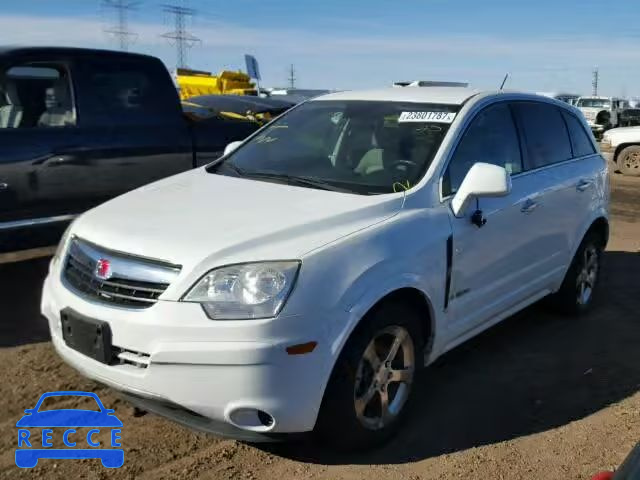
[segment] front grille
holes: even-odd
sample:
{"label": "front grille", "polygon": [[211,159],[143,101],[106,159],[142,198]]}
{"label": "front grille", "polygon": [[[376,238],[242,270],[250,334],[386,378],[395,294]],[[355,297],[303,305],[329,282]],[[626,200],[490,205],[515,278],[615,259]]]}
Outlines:
{"label": "front grille", "polygon": [[[81,248],[77,240],[74,240],[69,249],[63,275],[64,279],[69,286],[83,296],[103,302],[130,308],[148,308],[157,302],[158,298],[168,287],[170,283],[164,283],[119,277],[116,270],[111,278],[103,280],[95,275],[97,260]],[[107,256],[109,253],[99,252],[98,256]]]}

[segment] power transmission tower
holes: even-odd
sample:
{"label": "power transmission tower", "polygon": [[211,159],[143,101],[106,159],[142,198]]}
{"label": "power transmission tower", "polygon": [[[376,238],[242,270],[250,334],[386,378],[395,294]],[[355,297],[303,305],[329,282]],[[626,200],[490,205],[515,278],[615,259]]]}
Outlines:
{"label": "power transmission tower", "polygon": [[295,87],[295,83],[296,79],[294,66],[292,63],[290,66],[289,76],[288,81],[289,79],[289,85],[290,89],[294,89]]}
{"label": "power transmission tower", "polygon": [[598,68],[595,68],[593,72],[592,86],[593,88],[593,96],[598,96],[598,90],[599,76],[599,72]]}
{"label": "power transmission tower", "polygon": [[187,64],[187,50],[196,44],[202,42],[199,38],[189,33],[186,28],[186,18],[195,16],[197,12],[194,9],[176,5],[163,5],[163,10],[168,13],[174,16],[175,26],[175,30],[161,35],[161,37],[168,39],[171,44],[175,44],[177,55],[177,68],[186,68]]}
{"label": "power transmission tower", "polygon": [[128,51],[129,45],[137,38],[137,34],[130,31],[128,27],[128,13],[137,7],[140,3],[139,1],[119,0],[102,0],[102,7],[109,9],[114,9],[117,14],[117,24],[112,27],[104,29],[105,33],[112,35],[117,38],[121,50]]}

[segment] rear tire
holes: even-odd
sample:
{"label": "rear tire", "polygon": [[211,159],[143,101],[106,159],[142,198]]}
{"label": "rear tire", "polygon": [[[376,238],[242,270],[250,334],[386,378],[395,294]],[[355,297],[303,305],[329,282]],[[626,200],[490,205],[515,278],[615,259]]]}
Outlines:
{"label": "rear tire", "polygon": [[625,148],[621,151],[616,162],[619,170],[623,175],[639,177],[640,175],[640,145],[634,145]]}
{"label": "rear tire", "polygon": [[388,302],[376,307],[365,317],[346,343],[335,366],[325,393],[314,432],[322,442],[335,449],[346,451],[365,450],[382,444],[395,434],[405,416],[412,393],[412,385],[416,371],[423,363],[423,350],[420,332],[420,315],[407,305],[396,302]]}
{"label": "rear tire", "polygon": [[560,289],[550,297],[553,305],[561,312],[571,315],[579,315],[589,310],[592,305],[599,281],[601,268],[602,251],[604,246],[601,237],[594,232],[589,232],[582,241],[566,274]]}

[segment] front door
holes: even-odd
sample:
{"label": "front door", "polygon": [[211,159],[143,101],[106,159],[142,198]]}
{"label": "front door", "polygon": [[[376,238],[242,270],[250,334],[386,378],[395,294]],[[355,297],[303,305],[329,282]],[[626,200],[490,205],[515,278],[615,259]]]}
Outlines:
{"label": "front door", "polygon": [[[454,217],[448,204],[452,227],[453,249],[448,312],[449,317],[448,340],[452,342],[499,315],[516,307],[541,289],[535,280],[546,255],[545,246],[539,243],[544,214],[539,208],[538,188],[535,175],[524,173],[520,143],[510,104],[503,102],[486,107],[473,120],[460,141],[443,177],[443,196],[452,198],[471,166],[478,161],[503,166],[512,176],[512,190],[508,196],[497,198],[481,198],[471,203],[461,218]],[[473,213],[479,209],[485,222],[481,227],[472,222]]]}

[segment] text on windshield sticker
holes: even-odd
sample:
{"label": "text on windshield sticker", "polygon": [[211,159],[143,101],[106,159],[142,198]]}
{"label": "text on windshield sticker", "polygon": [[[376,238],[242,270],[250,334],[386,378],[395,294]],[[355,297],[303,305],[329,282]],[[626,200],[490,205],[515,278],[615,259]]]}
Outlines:
{"label": "text on windshield sticker", "polygon": [[423,111],[421,112],[415,111],[417,112],[402,112],[398,119],[398,123],[411,122],[424,122],[447,123],[452,123],[456,115],[454,112],[427,112]]}

